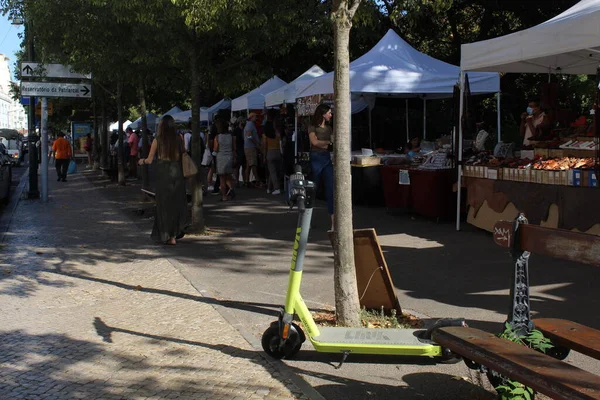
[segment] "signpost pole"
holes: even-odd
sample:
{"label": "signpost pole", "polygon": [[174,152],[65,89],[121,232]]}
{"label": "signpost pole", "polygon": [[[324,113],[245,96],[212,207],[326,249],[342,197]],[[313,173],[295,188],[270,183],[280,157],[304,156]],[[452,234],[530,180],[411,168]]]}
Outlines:
{"label": "signpost pole", "polygon": [[43,202],[48,202],[48,165],[49,161],[48,156],[48,106],[47,98],[43,97],[41,100],[41,122],[40,126],[41,140],[41,196]]}
{"label": "signpost pole", "polygon": [[[27,193],[27,198],[32,199],[37,199],[40,195],[38,187],[38,170],[37,149],[36,144],[38,140],[35,130],[35,97],[29,97],[28,122],[28,131],[29,175],[29,187]],[[30,62],[35,60],[34,50],[33,33],[31,31],[31,24],[28,20],[25,25],[25,34],[28,47],[28,56]]]}

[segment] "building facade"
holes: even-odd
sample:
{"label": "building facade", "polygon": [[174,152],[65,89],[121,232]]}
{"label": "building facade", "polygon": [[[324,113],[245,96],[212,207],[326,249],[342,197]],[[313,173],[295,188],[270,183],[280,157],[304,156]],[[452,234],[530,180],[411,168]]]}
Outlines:
{"label": "building facade", "polygon": [[0,128],[15,129],[22,133],[26,133],[27,127],[27,114],[25,109],[19,102],[12,99],[10,92],[11,86],[13,82],[10,67],[10,58],[0,53]]}

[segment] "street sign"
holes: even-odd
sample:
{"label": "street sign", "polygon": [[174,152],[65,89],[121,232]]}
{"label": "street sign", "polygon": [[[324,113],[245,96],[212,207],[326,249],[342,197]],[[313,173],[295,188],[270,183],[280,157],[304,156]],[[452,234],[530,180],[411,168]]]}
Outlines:
{"label": "street sign", "polygon": [[91,74],[83,74],[71,72],[70,67],[62,64],[43,64],[32,62],[21,62],[21,78],[32,77],[63,78],[74,79],[91,79]]}
{"label": "street sign", "polygon": [[52,83],[48,82],[29,82],[21,81],[21,93],[23,96],[38,97],[64,97],[87,98],[91,98],[91,84]]}
{"label": "street sign", "polygon": [[[30,97],[26,97],[22,96],[20,98],[20,103],[24,106],[29,106],[30,102],[30,100],[29,102]],[[35,103],[36,105],[39,103],[39,99],[37,98],[35,98]]]}

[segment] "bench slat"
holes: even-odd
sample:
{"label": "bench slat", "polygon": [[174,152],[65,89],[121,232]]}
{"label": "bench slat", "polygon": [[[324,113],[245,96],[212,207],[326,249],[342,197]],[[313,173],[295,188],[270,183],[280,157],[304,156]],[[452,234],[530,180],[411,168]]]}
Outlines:
{"label": "bench slat", "polygon": [[[521,238],[520,249],[534,253],[564,260],[577,262],[596,266],[600,266],[600,239],[598,236],[561,229],[554,229],[528,224],[519,225],[521,232]],[[494,242],[499,245],[506,248],[510,248],[513,231],[513,226],[512,222],[500,221],[494,225]]]}
{"label": "bench slat", "polygon": [[466,327],[447,327],[436,330],[433,335],[433,340],[443,346],[464,357],[483,365],[555,399],[573,400],[578,399],[600,399],[600,377],[521,345],[497,337],[492,334],[477,329]]}
{"label": "bench slat", "polygon": [[580,324],[572,321],[560,319],[548,318],[533,319],[536,329],[541,331],[544,335],[552,340],[556,345],[563,346],[589,356],[600,360],[600,331]]}

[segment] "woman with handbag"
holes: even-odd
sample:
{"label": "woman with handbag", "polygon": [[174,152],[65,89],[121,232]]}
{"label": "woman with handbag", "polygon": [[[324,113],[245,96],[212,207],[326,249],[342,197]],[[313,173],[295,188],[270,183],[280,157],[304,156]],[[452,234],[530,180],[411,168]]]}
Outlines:
{"label": "woman with handbag", "polygon": [[155,190],[156,196],[156,213],[151,237],[155,241],[171,245],[176,245],[176,239],[183,237],[188,221],[187,198],[185,190],[184,170],[183,163],[184,143],[176,131],[175,121],[169,114],[160,119],[157,136],[153,141],[147,158],[139,160],[139,165],[146,164],[151,164],[156,155],[158,159],[156,166],[157,177]]}
{"label": "woman with handbag", "polygon": [[217,120],[215,124],[218,133],[214,140],[214,150],[216,153],[216,159],[217,173],[220,178],[220,190],[222,198],[221,201],[226,201],[231,198],[235,198],[235,193],[233,188],[232,177],[234,160],[236,153],[236,144],[232,135],[231,132],[227,131],[225,124],[222,120]]}

